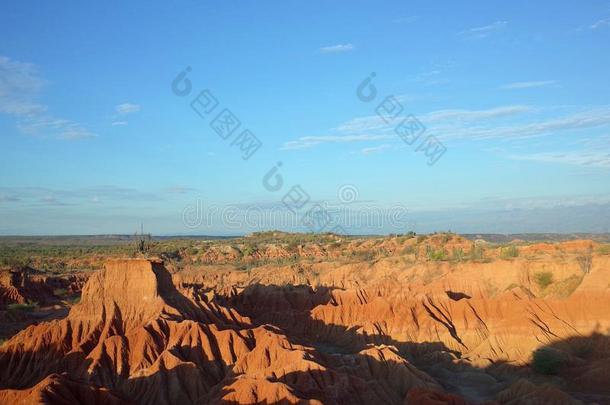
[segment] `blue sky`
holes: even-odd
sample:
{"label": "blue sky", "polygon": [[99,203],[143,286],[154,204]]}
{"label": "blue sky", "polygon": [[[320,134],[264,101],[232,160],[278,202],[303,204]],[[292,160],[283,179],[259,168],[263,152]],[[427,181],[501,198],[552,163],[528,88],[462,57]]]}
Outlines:
{"label": "blue sky", "polygon": [[[69,234],[132,233],[142,223],[155,234],[237,234],[268,228],[308,230],[301,219],[318,206],[332,219],[312,230],[330,230],[339,225],[348,233],[454,230],[460,232],[608,232],[610,221],[610,1],[423,2],[199,1],[106,3],[9,1],[0,4],[0,234]],[[400,117],[413,116],[427,128],[415,144],[408,145],[395,133],[395,120],[387,125],[376,113],[377,106],[389,96],[402,107]],[[242,124],[226,141],[209,124],[226,107]],[[205,88],[218,100],[218,108],[203,118],[194,112],[189,103]],[[246,128],[263,144],[247,161],[233,141]],[[172,93],[172,80],[188,66],[192,91],[184,97]],[[441,143],[446,150],[434,165],[417,145],[429,138]],[[377,97],[368,103],[358,99],[356,89],[373,71]],[[279,161],[283,188],[270,192],[261,180]],[[285,195],[298,185],[309,198],[303,206],[287,208]],[[349,215],[389,216],[398,209],[400,217],[365,225],[348,221]]]}

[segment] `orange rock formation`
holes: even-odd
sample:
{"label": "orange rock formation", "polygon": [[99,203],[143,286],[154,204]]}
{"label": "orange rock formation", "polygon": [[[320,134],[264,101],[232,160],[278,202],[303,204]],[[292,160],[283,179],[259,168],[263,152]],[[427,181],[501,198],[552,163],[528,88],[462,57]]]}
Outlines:
{"label": "orange rock formation", "polygon": [[[282,265],[265,264],[245,272],[219,263],[169,274],[160,260],[111,260],[88,280],[80,301],[64,319],[29,326],[0,347],[0,403],[105,403],[172,404],[510,404],[545,404],[610,403],[610,274],[610,256],[593,255],[584,267],[580,254],[591,253],[591,242],[581,241],[522,249],[519,257],[472,261],[437,261],[413,259],[429,249],[471,250],[472,243],[456,237],[447,241],[431,238],[430,249],[411,240],[387,239],[380,244],[348,242],[352,251],[383,250],[385,255],[362,260],[341,261],[334,246],[298,246],[301,257],[325,258]],[[235,251],[217,247],[207,258],[222,262]],[[551,355],[551,363],[535,364],[532,355],[539,350]],[[283,248],[262,248],[257,254],[284,258]],[[535,368],[546,367],[555,375],[547,376]]]}

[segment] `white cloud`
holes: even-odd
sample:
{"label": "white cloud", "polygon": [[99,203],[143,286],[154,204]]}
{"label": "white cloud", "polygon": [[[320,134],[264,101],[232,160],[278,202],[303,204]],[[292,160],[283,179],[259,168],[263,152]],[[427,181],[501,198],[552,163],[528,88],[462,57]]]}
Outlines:
{"label": "white cloud", "polygon": [[497,21],[493,23],[485,26],[471,28],[463,31],[462,30],[461,34],[474,38],[484,38],[495,32],[499,31],[507,26],[508,22],[506,21]]}
{"label": "white cloud", "polygon": [[37,101],[45,87],[46,81],[39,76],[38,69],[34,64],[15,61],[7,57],[0,57],[0,112],[15,117],[17,121],[17,127],[22,133],[43,136],[51,136],[60,139],[70,140],[95,137],[96,135],[86,129],[80,124],[72,120],[56,117],[49,113],[47,106]]}
{"label": "white cloud", "polygon": [[35,100],[44,87],[46,82],[38,76],[38,70],[35,65],[12,60],[9,57],[0,57],[0,112],[3,113],[18,116],[28,116],[42,113],[46,110],[46,106],[39,104]]}
{"label": "white cloud", "polygon": [[[438,110],[419,116],[420,120],[428,124],[439,122],[446,120],[471,121],[497,118],[507,116],[516,115],[533,111],[535,110],[531,107],[522,105],[509,105],[507,106],[501,106],[488,109],[477,110],[455,109]],[[381,118],[377,115],[368,116],[355,118],[339,125],[333,130],[342,133],[375,132],[379,131],[383,132],[391,131],[394,127],[388,124]],[[408,114],[405,110],[404,114]]]}
{"label": "white cloud", "polygon": [[[610,126],[610,106],[595,107],[558,116],[544,117],[533,115],[549,110],[522,105],[509,105],[477,110],[459,109],[450,109],[434,111],[416,116],[427,129],[426,133],[434,135],[442,140],[484,140],[491,139],[514,140],[555,135],[561,132],[578,131],[593,128],[601,128]],[[301,137],[283,144],[282,149],[305,149],[324,144],[380,140],[401,142],[394,130],[402,118],[410,114],[406,109],[395,121],[389,124],[376,115],[355,118],[345,122],[330,130],[330,135]],[[587,138],[580,135],[573,140],[584,142]],[[506,121],[507,116],[512,120]]]}
{"label": "white cloud", "polygon": [[347,143],[367,141],[393,139],[394,135],[346,135],[342,136],[332,135],[327,136],[309,136],[301,137],[296,140],[284,143],[282,149],[303,149],[326,143]]}
{"label": "white cloud", "polygon": [[379,153],[391,147],[392,146],[387,144],[383,144],[378,146],[373,147],[363,148],[360,152],[365,155],[369,155]]}
{"label": "white cloud", "polygon": [[479,126],[459,126],[455,125],[442,128],[434,128],[433,131],[441,137],[456,139],[515,139],[549,135],[560,131],[575,130],[605,126],[610,124],[610,108],[606,107],[601,107],[570,114],[566,116],[550,118],[536,122],[513,125],[483,127]]}
{"label": "white cloud", "polygon": [[529,112],[533,110],[531,107],[522,105],[510,105],[506,106],[502,106],[489,109],[479,110],[454,109],[440,110],[432,112],[422,116],[422,120],[429,123],[447,120],[474,121],[501,117],[515,115]]}
{"label": "white cloud", "polygon": [[124,103],[117,105],[115,108],[116,112],[120,115],[125,115],[135,113],[140,111],[141,107],[140,105],[131,103]]}
{"label": "white cloud", "polygon": [[152,191],[141,191],[136,189],[120,187],[112,185],[104,185],[102,186],[93,186],[84,188],[72,189],[54,189],[43,187],[4,187],[0,186],[0,196],[4,195],[11,196],[12,201],[33,202],[42,202],[61,201],[73,204],[81,203],[85,201],[90,201],[94,199],[108,201],[153,201],[161,197],[159,196],[163,191],[156,190]]}
{"label": "white cloud", "polygon": [[381,130],[388,127],[387,123],[377,115],[371,115],[373,116],[358,117],[343,123],[334,129],[335,131],[343,133],[364,132]]}
{"label": "white cloud", "polygon": [[74,140],[90,138],[96,137],[96,135],[87,130],[76,123],[73,123],[68,126],[64,128],[58,136],[60,139],[67,140]]}
{"label": "white cloud", "polygon": [[340,44],[329,46],[327,46],[320,48],[320,52],[323,53],[334,53],[347,52],[351,51],[355,49],[354,45],[350,43],[346,43],[348,44]]}
{"label": "white cloud", "polygon": [[575,165],[589,167],[595,167],[610,168],[610,153],[588,152],[567,152],[565,153],[543,153],[520,155],[511,155],[510,158],[516,160],[532,161],[549,163],[553,163]]}
{"label": "white cloud", "polygon": [[124,126],[128,125],[128,122],[126,121],[115,121],[110,125],[115,126]]}
{"label": "white cloud", "polygon": [[595,30],[601,28],[610,26],[610,18],[606,18],[602,19],[589,26],[590,29]]}
{"label": "white cloud", "polygon": [[546,80],[544,81],[535,81],[517,82],[511,83],[501,86],[501,88],[506,89],[522,89],[542,87],[548,86],[558,83],[554,80]]}
{"label": "white cloud", "polygon": [[50,136],[64,140],[74,140],[97,137],[96,135],[90,132],[79,123],[69,120],[47,116],[36,116],[32,117],[27,117],[21,120],[17,125],[18,129],[25,134],[39,136]]}

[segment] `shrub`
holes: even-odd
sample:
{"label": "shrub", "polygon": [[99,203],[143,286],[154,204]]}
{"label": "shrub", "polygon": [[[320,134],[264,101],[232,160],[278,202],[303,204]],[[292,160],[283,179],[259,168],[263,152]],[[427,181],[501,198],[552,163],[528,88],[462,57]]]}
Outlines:
{"label": "shrub", "polygon": [[424,235],[419,235],[417,238],[417,244],[419,244],[426,240],[426,236]]}
{"label": "shrub", "polygon": [[439,261],[446,260],[447,256],[445,250],[441,248],[441,249],[436,250],[432,249],[429,245],[426,248],[426,255],[429,260],[435,261]]}
{"label": "shrub", "polygon": [[515,258],[519,256],[519,251],[517,247],[513,245],[508,246],[508,247],[501,249],[501,256],[504,260],[505,259]]}
{"label": "shrub", "polygon": [[241,249],[241,251],[244,256],[251,256],[258,251],[257,246],[247,245]]}
{"label": "shrub", "polygon": [[550,296],[562,298],[566,298],[570,296],[578,287],[582,282],[584,275],[577,275],[575,274],[563,280],[554,283],[545,290],[545,296]]}
{"label": "shrub", "polygon": [[452,260],[457,261],[463,261],[465,258],[465,254],[462,248],[453,248],[452,253]]}
{"label": "shrub", "polygon": [[536,282],[541,289],[544,289],[550,285],[553,281],[553,275],[552,273],[547,271],[548,272],[542,272],[536,273],[534,277]]}
{"label": "shrub", "polygon": [[58,288],[53,291],[53,295],[60,297],[63,296],[67,295],[67,290],[63,288]]}
{"label": "shrub", "polygon": [[376,256],[375,252],[371,250],[363,250],[361,251],[355,251],[351,252],[351,256],[355,258],[360,261],[372,262],[375,260]]}
{"label": "shrub", "polygon": [[470,258],[473,260],[482,260],[484,257],[484,248],[481,246],[473,243],[471,249],[470,254]]}
{"label": "shrub", "polygon": [[595,344],[593,338],[588,338],[584,339],[580,339],[571,344],[570,351],[574,356],[584,359],[588,359],[595,353],[594,346]]}
{"label": "shrub", "polygon": [[34,303],[19,303],[9,304],[7,307],[8,310],[13,311],[18,311],[31,312],[38,308],[38,303],[36,302],[32,302]]}
{"label": "shrub", "polygon": [[410,254],[414,254],[416,251],[415,246],[411,245],[409,245],[403,248],[402,252],[403,255]]}
{"label": "shrub", "polygon": [[558,374],[564,366],[566,362],[565,356],[560,352],[553,349],[544,348],[535,350],[532,357],[532,366],[535,371],[541,374],[549,375]]}

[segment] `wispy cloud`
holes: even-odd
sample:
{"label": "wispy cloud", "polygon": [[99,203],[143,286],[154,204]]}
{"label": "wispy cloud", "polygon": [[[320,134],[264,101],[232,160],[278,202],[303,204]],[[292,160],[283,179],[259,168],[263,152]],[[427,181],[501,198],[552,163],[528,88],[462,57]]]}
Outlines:
{"label": "wispy cloud", "polygon": [[482,120],[515,115],[530,112],[534,109],[533,108],[525,105],[509,105],[507,106],[503,106],[480,110],[454,109],[440,110],[429,113],[422,116],[422,120],[431,123],[447,120],[472,121]]}
{"label": "wispy cloud", "polygon": [[365,155],[377,154],[392,147],[388,144],[383,144],[378,146],[365,148],[361,149],[361,153]]}
{"label": "wispy cloud", "polygon": [[337,53],[353,51],[355,47],[352,43],[348,43],[346,44],[339,44],[335,45],[327,46],[320,48],[320,52],[323,53]]}
{"label": "wispy cloud", "polygon": [[585,129],[610,125],[610,108],[606,107],[601,107],[582,111],[563,116],[544,119],[534,122],[511,125],[481,126],[474,126],[470,125],[464,126],[450,126],[433,128],[436,134],[447,139],[519,139],[540,136],[544,136],[564,131]]}
{"label": "wispy cloud", "polygon": [[48,116],[39,116],[29,117],[29,116],[20,120],[17,125],[18,128],[22,133],[30,135],[52,136],[59,139],[68,140],[75,140],[95,137],[96,135],[91,132],[78,123],[74,121]]}
{"label": "wispy cloud", "polygon": [[47,110],[46,106],[35,102],[35,98],[42,90],[46,83],[38,74],[38,70],[35,65],[12,60],[8,57],[0,56],[0,112],[3,113],[18,116],[29,116],[43,113]]}
{"label": "wispy cloud", "polygon": [[589,29],[595,30],[606,27],[609,27],[610,25],[610,18],[606,18],[599,20],[588,27],[591,28]]}
{"label": "wispy cloud", "polygon": [[82,188],[70,189],[59,189],[43,187],[0,187],[0,201],[7,202],[19,202],[19,204],[50,205],[71,205],[87,203],[92,201],[97,203],[104,202],[119,202],[134,201],[143,202],[154,201],[161,198],[161,194],[171,194],[171,188],[163,190],[151,191],[141,191],[136,189],[116,186],[112,185],[101,185]]}
{"label": "wispy cloud", "polygon": [[388,128],[387,123],[381,118],[377,115],[371,115],[373,116],[358,117],[345,122],[341,124],[337,127],[332,130],[342,133],[358,133],[366,132],[383,130]]}
{"label": "wispy cloud", "polygon": [[296,140],[285,142],[281,149],[306,149],[317,145],[331,143],[347,143],[368,141],[393,139],[394,135],[343,135],[339,136],[335,135],[331,135],[327,136],[309,136],[301,137]]}
{"label": "wispy cloud", "polygon": [[124,103],[117,105],[115,108],[116,112],[120,115],[125,115],[135,113],[140,111],[142,107],[138,104],[128,103]]}
{"label": "wispy cloud", "polygon": [[[420,116],[420,119],[427,124],[433,124],[447,120],[462,121],[475,121],[516,115],[534,111],[535,109],[529,106],[521,105],[508,105],[485,109],[478,110],[460,109],[447,109],[434,111]],[[391,131],[393,126],[387,124],[383,119],[376,115],[355,118],[341,124],[332,130],[341,133],[365,133],[384,131]]]}
{"label": "wispy cloud", "polygon": [[20,200],[20,198],[15,196],[9,195],[0,195],[0,203],[3,202],[19,202]]}
{"label": "wispy cloud", "polygon": [[506,21],[497,21],[493,23],[488,25],[468,29],[461,32],[462,35],[472,38],[484,38],[490,35],[503,29],[507,26],[508,22]]}
{"label": "wispy cloud", "polygon": [[533,81],[517,82],[506,84],[500,87],[503,89],[520,89],[535,88],[549,86],[557,83],[557,80],[545,80],[543,81]]}
{"label": "wispy cloud", "polygon": [[436,68],[416,75],[413,81],[420,84],[428,86],[432,86],[442,84],[446,84],[451,81],[443,76],[443,70]]}
{"label": "wispy cloud", "polygon": [[[545,110],[527,106],[516,105],[512,106],[504,106],[481,110],[464,110],[460,109],[435,111],[418,117],[428,127],[428,131],[444,139],[469,139],[473,140],[494,139],[518,139],[549,135],[564,131],[602,127],[610,125],[610,107],[606,106],[586,109],[561,116],[542,118],[532,121],[532,114]],[[508,116],[518,118],[520,122],[512,124],[499,123],[498,119]],[[393,130],[389,126],[387,130]]]}
{"label": "wispy cloud", "polygon": [[[540,112],[549,113],[546,109],[523,105],[508,105],[479,110],[461,109],[446,109],[418,115],[421,122],[427,127],[427,131],[444,140],[484,140],[491,139],[514,140],[553,135],[563,132],[610,126],[610,106],[596,107],[557,116],[540,118]],[[390,125],[376,115],[362,117],[357,117],[329,130],[329,135],[301,137],[284,143],[281,149],[304,149],[326,144],[333,144],[380,140],[400,142],[394,130],[398,120]],[[507,123],[506,117],[512,118]]]}
{"label": "wispy cloud", "polygon": [[50,136],[60,139],[71,140],[95,137],[97,136],[75,121],[54,116],[48,112],[48,106],[38,101],[46,84],[45,80],[39,76],[37,65],[13,60],[2,56],[0,60],[0,112],[15,117],[17,121],[17,128],[23,133],[31,135]]}
{"label": "wispy cloud", "polygon": [[164,193],[171,194],[186,194],[195,191],[195,189],[190,187],[177,185],[179,186],[174,186],[166,188],[162,190]]}
{"label": "wispy cloud", "polygon": [[565,153],[542,153],[519,155],[511,155],[510,158],[516,160],[531,161],[575,165],[589,167],[593,167],[610,168],[610,153],[588,152],[567,152]]}
{"label": "wispy cloud", "polygon": [[116,115],[113,117],[112,126],[127,126],[129,123],[126,118],[127,115],[131,115],[136,113],[141,110],[141,106],[138,104],[126,102],[115,106]]}

